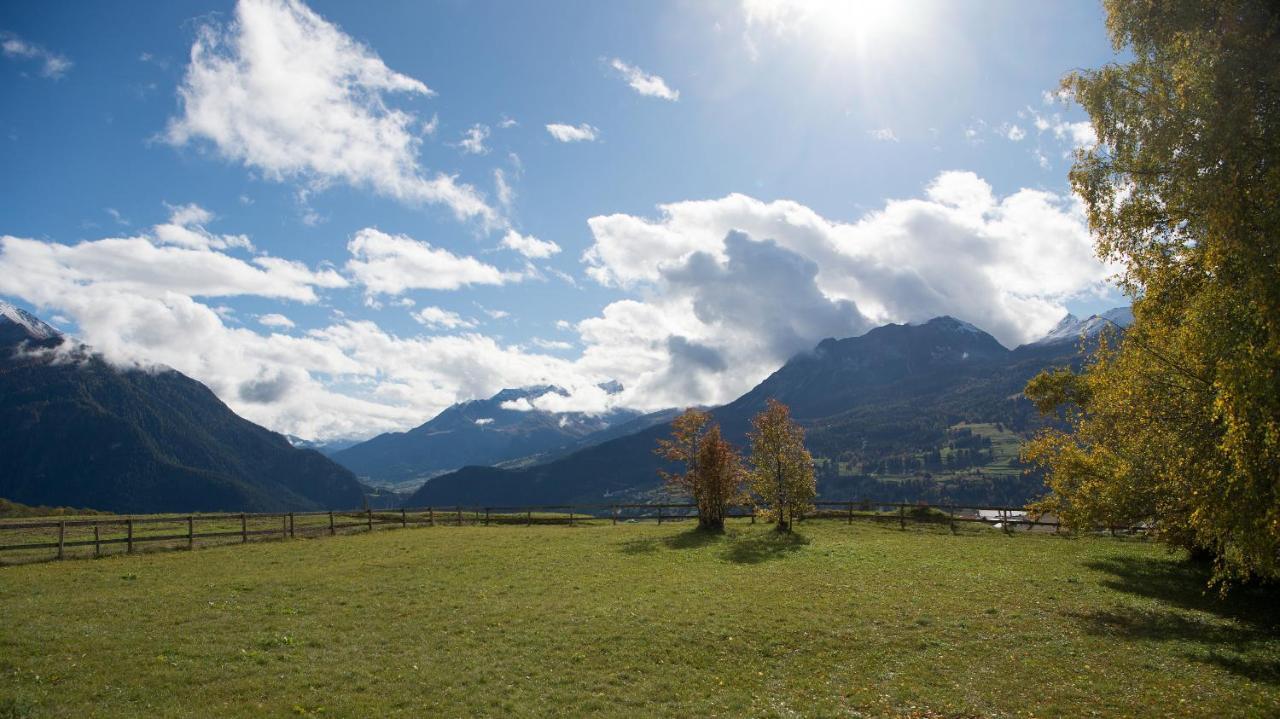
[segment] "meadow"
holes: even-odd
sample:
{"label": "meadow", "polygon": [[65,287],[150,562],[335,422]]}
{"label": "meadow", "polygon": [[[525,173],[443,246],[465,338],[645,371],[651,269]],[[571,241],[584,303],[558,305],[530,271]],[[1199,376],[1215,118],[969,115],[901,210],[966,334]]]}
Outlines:
{"label": "meadow", "polygon": [[723,536],[692,531],[690,523],[434,527],[6,567],[0,574],[0,717],[89,716],[906,716],[910,717],[1119,716],[1273,716],[1280,713],[1280,630],[1275,591],[1240,590],[1223,599],[1204,591],[1204,570],[1142,539],[1003,532],[972,526],[953,534],[944,526],[805,521],[791,538],[738,519]]}

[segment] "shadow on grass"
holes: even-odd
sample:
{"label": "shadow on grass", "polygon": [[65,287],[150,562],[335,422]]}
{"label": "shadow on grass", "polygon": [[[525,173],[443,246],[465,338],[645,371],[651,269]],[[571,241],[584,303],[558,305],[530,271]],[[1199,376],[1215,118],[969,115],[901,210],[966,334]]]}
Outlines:
{"label": "shadow on grass", "polygon": [[734,563],[755,564],[784,557],[808,545],[810,540],[803,535],[793,532],[786,533],[773,531],[768,531],[735,536],[724,557]]}
{"label": "shadow on grass", "polygon": [[672,536],[660,538],[650,538],[631,540],[622,543],[621,550],[623,554],[646,554],[654,552],[661,546],[671,549],[693,549],[711,545],[723,541],[726,535],[723,531],[708,530],[695,527]]}
{"label": "shadow on grass", "polygon": [[1088,563],[1087,567],[1111,575],[1101,585],[1116,591],[1155,600],[1162,605],[1146,609],[1126,608],[1069,614],[1095,635],[1143,641],[1181,641],[1195,646],[1189,658],[1208,663],[1251,680],[1274,685],[1280,684],[1280,657],[1276,640],[1280,638],[1280,586],[1236,587],[1225,599],[1206,587],[1208,572],[1204,566],[1171,558],[1116,557]]}

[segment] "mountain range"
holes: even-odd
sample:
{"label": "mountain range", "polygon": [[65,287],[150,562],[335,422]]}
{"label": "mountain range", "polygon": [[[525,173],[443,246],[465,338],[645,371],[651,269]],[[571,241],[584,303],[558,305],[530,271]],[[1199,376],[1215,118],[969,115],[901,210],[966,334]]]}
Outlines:
{"label": "mountain range", "polygon": [[[277,434],[237,416],[203,385],[169,368],[118,367],[18,307],[0,304],[0,496],[26,504],[81,506],[120,512],[229,510],[256,511],[407,505],[507,505],[638,501],[663,497],[655,441],[668,433],[677,409],[643,415],[622,408],[606,414],[556,413],[536,409],[536,398],[564,391],[552,386],[506,389],[487,399],[457,403],[411,431],[383,434],[350,447],[326,446],[333,460],[306,446],[322,446]],[[1023,502],[1044,490],[1040,478],[1017,462],[1017,445],[1044,422],[1020,393],[1028,380],[1044,368],[1077,365],[1101,333],[1127,326],[1133,319],[1126,307],[1081,320],[1069,315],[1043,339],[1010,350],[972,324],[944,316],[919,324],[885,325],[857,337],[825,340],[795,357],[737,400],[709,410],[730,441],[745,448],[750,418],[772,397],[789,405],[794,418],[805,427],[823,496],[942,501]],[[355,475],[382,489],[372,492]],[[409,496],[388,491],[418,488]]]}
{"label": "mountain range", "polygon": [[637,419],[639,413],[622,409],[595,415],[578,412],[557,413],[535,409],[529,400],[551,393],[564,394],[563,390],[551,385],[514,389],[505,389],[489,398],[455,404],[423,424],[405,432],[386,433],[332,454],[332,458],[372,484],[383,486],[416,486],[433,477],[469,465],[494,465],[513,460],[535,461],[542,455],[582,446],[583,441],[610,428]]}
{"label": "mountain range", "polygon": [[170,368],[119,368],[18,307],[0,301],[0,428],[0,497],[32,505],[66,505],[121,512],[226,511],[273,511],[359,508],[364,502],[364,490],[353,474],[315,451],[295,448],[282,436],[237,416],[204,385]]}
{"label": "mountain range", "polygon": [[[819,492],[827,496],[1022,502],[1041,492],[1041,478],[1027,472],[1008,451],[997,457],[998,445],[1015,445],[1043,422],[1020,392],[1030,378],[1047,367],[1078,365],[1082,360],[1081,341],[1090,342],[1114,322],[1124,326],[1126,309],[1107,312],[1110,317],[1064,322],[1044,339],[1010,350],[973,325],[945,316],[921,324],[880,326],[859,337],[823,340],[811,351],[793,358],[745,395],[710,412],[730,441],[744,448],[750,419],[772,397],[790,406],[793,418],[807,429],[806,443],[819,462]],[[658,439],[671,431],[666,422],[593,445],[548,462],[517,468],[471,466],[431,479],[407,500],[409,505],[603,503],[651,498],[661,491],[658,472],[665,465],[652,453]]]}

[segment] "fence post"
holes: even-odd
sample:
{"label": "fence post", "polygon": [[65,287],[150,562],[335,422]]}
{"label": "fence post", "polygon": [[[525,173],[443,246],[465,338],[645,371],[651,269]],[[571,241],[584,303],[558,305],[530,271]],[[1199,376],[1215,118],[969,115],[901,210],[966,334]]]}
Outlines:
{"label": "fence post", "polygon": [[957,528],[955,518],[955,505],[950,505],[948,510],[949,514],[949,526],[952,533],[955,534],[957,533]]}
{"label": "fence post", "polygon": [[295,538],[295,520],[294,513],[290,512],[288,516],[289,530],[289,538],[291,539]]}
{"label": "fence post", "polygon": [[756,517],[755,512],[755,507],[751,507],[750,519],[750,523],[754,525]]}
{"label": "fence post", "polygon": [[189,514],[187,518],[188,530],[188,549],[191,550],[194,548],[194,537],[193,516]]}
{"label": "fence post", "polygon": [[457,526],[463,526],[463,519],[462,510],[461,506],[457,506],[456,510],[457,518]]}
{"label": "fence post", "polygon": [[618,508],[616,505],[611,508],[612,525],[616,526],[618,519]]}
{"label": "fence post", "polygon": [[247,514],[242,512],[241,516],[242,532],[242,543],[247,543],[248,539],[247,528]]}
{"label": "fence post", "polygon": [[371,508],[366,508],[367,522],[367,527],[370,532],[372,531],[372,519]]}
{"label": "fence post", "polygon": [[403,506],[401,511],[402,517],[402,528],[407,528],[407,513]]}
{"label": "fence post", "polygon": [[133,543],[133,522],[132,518],[126,519],[127,527],[127,552],[132,554],[134,550]]}
{"label": "fence post", "polygon": [[899,509],[900,529],[905,530],[905,505],[900,504]]}
{"label": "fence post", "polygon": [[59,560],[64,559],[65,531],[65,520],[60,520],[59,525],[58,554],[57,557]]}
{"label": "fence post", "polygon": [[848,518],[847,523],[851,525],[853,521],[854,507],[853,502],[849,502],[848,507]]}
{"label": "fence post", "polygon": [[574,513],[572,508],[570,508],[569,517],[569,525],[572,526],[574,525]]}
{"label": "fence post", "polygon": [[101,557],[100,537],[99,530],[99,525],[95,523],[94,526],[94,547],[95,557]]}
{"label": "fence post", "polygon": [[490,508],[487,507],[484,509],[485,513],[484,525],[487,526],[490,524]]}
{"label": "fence post", "polygon": [[434,519],[434,512],[432,507],[428,507],[429,523],[430,526],[435,526]]}
{"label": "fence post", "polygon": [[527,526],[532,526],[531,510],[527,510]]}
{"label": "fence post", "polygon": [[328,514],[330,532],[332,537],[336,534],[336,530],[334,518],[334,514],[331,509]]}
{"label": "fence post", "polygon": [[283,540],[288,538],[289,522],[289,518],[287,514],[281,514],[282,526],[282,533],[281,538]]}

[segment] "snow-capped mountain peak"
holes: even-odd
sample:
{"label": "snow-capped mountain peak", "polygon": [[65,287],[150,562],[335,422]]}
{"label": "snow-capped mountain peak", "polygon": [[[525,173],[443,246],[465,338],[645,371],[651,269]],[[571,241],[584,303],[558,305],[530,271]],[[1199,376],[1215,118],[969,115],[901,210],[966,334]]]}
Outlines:
{"label": "snow-capped mountain peak", "polygon": [[9,303],[0,300],[0,325],[6,324],[15,325],[32,339],[45,340],[60,336],[60,332],[28,312]]}
{"label": "snow-capped mountain peak", "polygon": [[1069,313],[1047,334],[1031,344],[1038,345],[1045,345],[1077,341],[1083,337],[1094,337],[1106,329],[1126,328],[1134,322],[1131,307],[1117,307],[1100,314],[1095,314],[1082,320]]}

